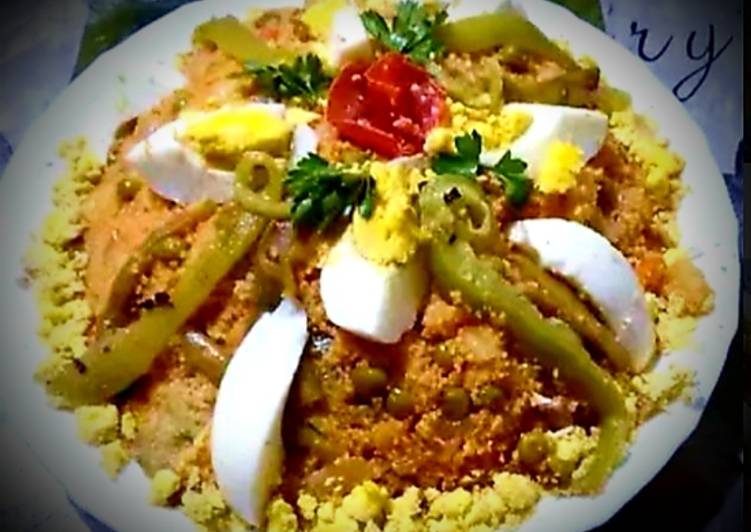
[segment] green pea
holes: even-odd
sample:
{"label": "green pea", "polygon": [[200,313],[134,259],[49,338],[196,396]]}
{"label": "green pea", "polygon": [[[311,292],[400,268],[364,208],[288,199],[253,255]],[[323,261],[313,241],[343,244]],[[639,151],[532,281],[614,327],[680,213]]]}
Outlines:
{"label": "green pea", "polygon": [[119,198],[123,201],[130,201],[134,199],[136,195],[142,187],[142,183],[136,179],[128,178],[122,178],[117,185],[117,193]]}
{"label": "green pea", "polygon": [[547,436],[539,430],[535,429],[522,435],[517,446],[518,455],[521,462],[529,466],[536,466],[542,463],[550,451],[550,442]]}
{"label": "green pea", "polygon": [[385,391],[388,381],[387,376],[385,371],[379,368],[375,368],[368,366],[359,366],[353,370],[351,376],[356,395],[363,399],[369,399],[379,395]]}
{"label": "green pea", "polygon": [[482,387],[478,392],[475,403],[482,408],[486,408],[490,410],[497,411],[503,406],[504,401],[506,398],[506,392],[498,386],[490,384]]}
{"label": "green pea", "polygon": [[183,253],[187,250],[188,246],[184,240],[176,236],[167,236],[156,243],[153,252],[156,258],[164,260],[175,260],[180,258]]}
{"label": "green pea", "polygon": [[394,388],[388,394],[386,402],[386,409],[388,413],[397,419],[401,420],[409,416],[414,411],[414,398],[410,392],[399,388]]}
{"label": "green pea", "polygon": [[444,368],[449,368],[453,367],[454,363],[454,355],[453,350],[450,345],[444,343],[437,346],[433,352],[433,358],[436,363],[440,366]]}
{"label": "green pea", "polygon": [[444,416],[453,421],[458,421],[465,418],[468,414],[470,409],[470,401],[469,394],[463,388],[455,387],[451,387],[445,391],[442,400],[441,406]]}

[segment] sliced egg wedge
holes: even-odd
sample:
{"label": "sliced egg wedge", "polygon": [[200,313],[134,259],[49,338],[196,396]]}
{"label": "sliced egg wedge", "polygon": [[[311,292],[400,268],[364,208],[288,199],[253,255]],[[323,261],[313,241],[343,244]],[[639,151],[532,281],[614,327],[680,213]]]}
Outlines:
{"label": "sliced egg wedge", "polygon": [[[126,159],[146,180],[155,192],[166,199],[184,204],[209,199],[222,203],[233,198],[234,172],[213,166],[203,151],[234,150],[238,143],[246,143],[250,149],[273,149],[291,144],[291,163],[295,162],[317,149],[318,138],[316,132],[299,117],[295,109],[286,109],[284,105],[277,103],[252,103],[239,106],[226,106],[215,111],[185,113],[175,120],[159,128],[146,138],[134,145],[126,155]],[[191,135],[199,137],[206,147],[202,150],[190,139]],[[250,138],[255,130],[257,138]]]}
{"label": "sliced egg wedge", "polygon": [[219,487],[232,508],[254,526],[262,526],[265,507],[271,492],[280,479],[283,455],[281,436],[281,419],[288,392],[308,337],[306,314],[292,301],[285,298],[273,312],[263,314],[244,339],[228,365],[220,385],[214,410],[211,437],[211,455],[213,467]]}
{"label": "sliced egg wedge", "polygon": [[516,222],[510,227],[509,234],[511,242],[534,249],[542,266],[564,277],[575,286],[585,292],[601,312],[607,325],[615,334],[616,340],[629,352],[631,369],[638,372],[644,370],[652,357],[655,347],[655,337],[654,324],[649,312],[643,290],[634,271],[626,258],[606,238],[595,231],[579,223],[562,219],[552,218],[548,219],[530,219]]}
{"label": "sliced egg wedge", "polygon": [[331,68],[338,68],[349,62],[370,57],[373,52],[370,38],[362,22],[357,6],[351,0],[317,0],[302,14],[302,19],[316,36],[323,42],[318,52]]}
{"label": "sliced egg wedge", "polygon": [[290,165],[293,166],[310,154],[315,154],[318,148],[319,138],[315,130],[306,124],[300,124],[295,129],[293,133],[292,146],[292,152],[290,161]]}
{"label": "sliced egg wedge", "polygon": [[566,106],[531,103],[509,103],[503,107],[504,112],[528,114],[532,120],[527,130],[507,147],[483,152],[480,158],[483,165],[494,166],[509,149],[514,157],[522,158],[527,164],[527,175],[536,181],[552,146],[559,142],[571,145],[580,150],[581,164],[585,163],[599,151],[604,141],[608,126],[608,116],[599,111]]}
{"label": "sliced egg wedge", "polygon": [[356,248],[351,232],[347,230],[325,260],[320,277],[320,293],[327,318],[337,326],[354,334],[377,342],[389,344],[396,343],[414,324],[419,306],[427,288],[426,274],[418,257],[413,257],[405,264],[381,265],[365,259]]}

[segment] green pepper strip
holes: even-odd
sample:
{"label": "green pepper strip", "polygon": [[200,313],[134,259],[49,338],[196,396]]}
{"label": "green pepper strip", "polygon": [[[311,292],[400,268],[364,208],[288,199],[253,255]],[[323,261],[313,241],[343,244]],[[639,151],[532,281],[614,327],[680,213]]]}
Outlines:
{"label": "green pepper strip", "polygon": [[574,488],[584,493],[593,493],[600,489],[622,457],[630,425],[623,397],[613,378],[592,360],[576,334],[565,324],[544,319],[534,305],[505,280],[489,260],[479,257],[468,242],[452,238],[453,229],[444,223],[437,226],[429,221],[431,213],[443,213],[446,220],[452,216],[446,207],[444,194],[456,185],[456,181],[439,176],[424,189],[419,198],[421,216],[432,229],[433,239],[429,247],[430,264],[434,278],[445,293],[458,292],[466,303],[477,310],[505,316],[505,322],[511,333],[546,367],[557,371],[560,377],[585,396],[600,416],[600,431],[595,455],[585,474],[576,483]]}
{"label": "green pepper strip", "polygon": [[201,44],[212,43],[223,52],[244,64],[250,62],[259,65],[268,65],[294,57],[293,53],[283,48],[273,47],[253,33],[250,28],[240,22],[237,18],[230,16],[215,18],[198,26],[195,30],[193,37],[194,41]]}
{"label": "green pepper strip", "polygon": [[98,320],[105,326],[121,326],[127,320],[126,311],[126,303],[135,290],[141,276],[156,260],[155,254],[158,247],[164,239],[183,232],[204,220],[208,219],[216,210],[216,205],[213,201],[207,200],[189,206],[169,219],[165,224],[159,227],[150,234],[139,248],[128,259],[118,272],[111,285],[108,298]]}
{"label": "green pepper strip", "polygon": [[522,280],[531,281],[523,293],[540,307],[549,309],[556,314],[559,318],[567,323],[582,337],[588,340],[610,359],[618,369],[626,371],[630,369],[630,361],[628,352],[617,342],[614,334],[592,314],[585,304],[581,301],[568,286],[553,277],[531,258],[517,253],[507,255],[509,262],[516,267]]}
{"label": "green pepper strip", "polygon": [[[287,219],[292,215],[289,203],[281,200],[283,189],[283,176],[278,164],[269,154],[262,152],[249,152],[243,156],[235,171],[236,176],[234,191],[237,202],[245,209],[255,214],[274,219]],[[267,181],[261,185],[261,191],[254,190],[255,181],[259,170],[263,172],[262,178]]]}
{"label": "green pepper strip", "polygon": [[503,46],[512,46],[522,51],[532,53],[553,61],[569,69],[577,68],[575,61],[563,50],[547,38],[543,32],[532,23],[522,16],[512,11],[504,11],[471,17],[443,25],[437,29],[437,37],[446,46],[447,50],[462,53],[475,53]]}
{"label": "green pepper strip", "polygon": [[544,81],[538,81],[534,79],[519,79],[514,76],[504,76],[503,90],[505,101],[518,101],[542,103],[559,105],[582,106],[595,99],[600,75],[598,67],[578,68]]}
{"label": "green pepper strip", "polygon": [[474,248],[490,252],[499,239],[498,227],[488,204],[485,200],[483,191],[477,183],[466,177],[450,175],[440,175],[440,182],[443,190],[441,201],[422,205],[423,211],[423,223],[430,234],[445,231],[449,236],[469,242]]}
{"label": "green pepper strip", "polygon": [[216,285],[251,248],[265,228],[267,221],[230,204],[218,212],[215,218],[217,237],[188,261],[179,280],[170,295],[170,304],[146,311],[133,323],[127,327],[106,331],[80,358],[63,365],[55,365],[37,377],[45,383],[48,393],[59,398],[65,406],[71,407],[102,402],[124,390],[149,370],[156,356],[164,350],[173,336],[180,328],[208,298]]}

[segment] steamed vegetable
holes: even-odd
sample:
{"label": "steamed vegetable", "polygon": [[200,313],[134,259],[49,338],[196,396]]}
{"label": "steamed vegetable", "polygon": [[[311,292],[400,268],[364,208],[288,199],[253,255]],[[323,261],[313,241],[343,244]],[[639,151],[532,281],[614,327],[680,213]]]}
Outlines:
{"label": "steamed vegetable", "polygon": [[510,102],[518,101],[582,107],[594,101],[599,82],[600,75],[598,67],[590,68],[577,68],[550,79],[543,81],[532,79],[521,78],[511,75],[504,76],[503,87],[504,98]]}
{"label": "steamed vegetable", "polygon": [[123,325],[127,320],[127,304],[129,299],[133,294],[140,278],[151,266],[155,261],[164,256],[164,249],[167,242],[201,222],[209,218],[216,211],[216,205],[213,201],[207,200],[190,206],[172,217],[163,225],[154,230],[134,253],[130,255],[126,262],[120,269],[112,282],[107,300],[99,316],[99,322],[108,327],[117,327]]}
{"label": "steamed vegetable", "polygon": [[245,209],[252,213],[272,219],[285,219],[290,217],[290,207],[288,203],[282,200],[283,184],[283,173],[277,162],[267,152],[247,152],[239,163],[235,171],[234,195],[237,202]]}
{"label": "steamed vegetable", "polygon": [[[560,377],[584,396],[600,417],[600,431],[595,457],[582,477],[576,481],[574,488],[588,493],[599,490],[622,457],[630,424],[622,393],[613,378],[603,369],[593,362],[577,335],[565,324],[544,319],[534,305],[517,291],[498,271],[493,260],[479,255],[469,242],[456,236],[456,225],[463,223],[460,216],[444,200],[444,195],[457,185],[454,179],[440,176],[424,188],[419,199],[421,214],[433,238],[429,247],[429,259],[434,278],[441,289],[447,293],[458,292],[465,303],[476,310],[503,317],[510,331],[543,366],[556,371]],[[439,223],[431,222],[437,213],[441,218]]]}
{"label": "steamed vegetable", "polygon": [[103,402],[127,388],[140,377],[148,372],[154,360],[167,346],[172,337],[207,299],[217,284],[250,249],[266,226],[266,220],[246,212],[231,203],[218,212],[215,219],[216,237],[188,261],[177,284],[169,294],[169,304],[144,311],[136,321],[125,327],[105,330],[81,357],[66,364],[41,368],[38,377],[45,385],[50,395],[58,397],[67,406],[76,406]]}
{"label": "steamed vegetable", "polygon": [[526,281],[524,293],[539,306],[555,313],[555,315],[570,325],[576,332],[595,346],[611,360],[615,362],[619,370],[628,370],[631,366],[629,354],[625,348],[618,343],[613,333],[595,317],[570,288],[552,276],[532,259],[519,253],[511,253],[507,258],[516,269],[522,281]]}
{"label": "steamed vegetable", "polygon": [[240,22],[237,18],[229,16],[219,18],[215,18],[198,26],[195,30],[193,36],[194,41],[200,44],[211,43],[223,52],[244,64],[250,62],[257,65],[268,65],[294,57],[291,52],[282,48],[270,46],[266,41],[259,37],[247,26]]}
{"label": "steamed vegetable", "polygon": [[469,180],[461,176],[441,175],[437,179],[441,186],[441,193],[434,198],[441,200],[428,202],[421,201],[421,223],[430,235],[448,230],[447,237],[449,241],[460,240],[470,243],[474,248],[489,252],[493,251],[495,246],[499,239],[499,230],[482,190],[478,183]]}
{"label": "steamed vegetable", "polygon": [[467,18],[454,22],[446,24],[436,30],[436,35],[449,51],[464,53],[471,53],[480,52],[500,47],[511,47],[522,52],[531,53],[553,61],[567,68],[573,68],[577,65],[570,56],[546,37],[544,33],[531,22],[516,12],[509,10],[489,13]]}

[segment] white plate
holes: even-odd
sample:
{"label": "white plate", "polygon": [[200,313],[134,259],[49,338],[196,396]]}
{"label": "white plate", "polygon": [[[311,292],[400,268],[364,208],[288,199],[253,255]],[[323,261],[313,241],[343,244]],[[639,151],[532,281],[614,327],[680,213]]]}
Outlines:
{"label": "white plate", "polygon": [[[192,29],[200,22],[229,13],[243,16],[252,5],[264,5],[251,0],[208,0],[184,6],[142,30],[100,58],[68,87],[31,129],[16,152],[0,184],[0,300],[4,306],[1,334],[3,349],[0,394],[14,424],[44,464],[81,506],[119,532],[150,530],[194,530],[188,520],[179,512],[150,507],[147,503],[148,482],[137,466],[131,464],[117,482],[111,482],[98,466],[99,452],[78,443],[72,416],[47,407],[42,389],[31,381],[34,368],[46,354],[35,333],[38,317],[30,292],[20,288],[21,260],[32,232],[36,231],[48,210],[51,186],[64,169],[56,154],[60,141],[83,133],[102,157],[120,120],[155,103],[158,97],[182,83],[175,66],[175,54],[189,49]],[[697,370],[699,402],[692,406],[677,404],[642,428],[625,464],[615,472],[604,493],[596,498],[544,499],[523,530],[584,530],[606,521],[661,469],[682,441],[692,432],[720,373],[737,319],[739,268],[736,247],[737,226],[724,184],[704,137],[680,103],[671,95],[640,61],[606,35],[557,6],[538,0],[521,0],[530,17],[549,36],[568,40],[574,52],[595,57],[609,82],[632,93],[635,110],[653,116],[674,149],[686,158],[684,178],[692,190],[683,202],[678,218],[684,241],[716,293],[716,311],[700,321],[694,349],[676,353],[662,360],[661,367],[673,361]]]}

